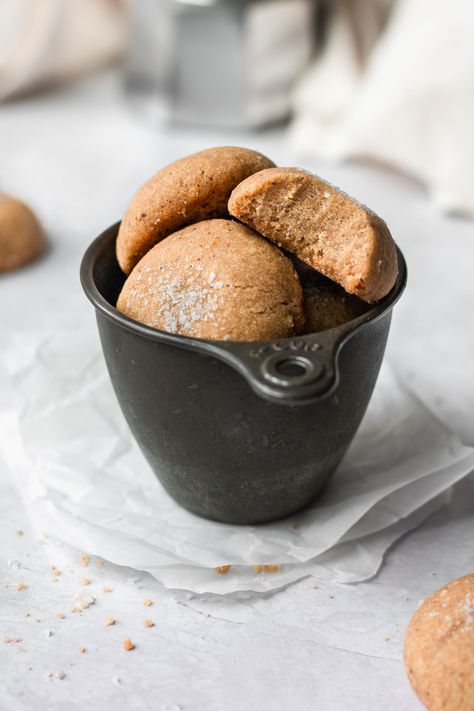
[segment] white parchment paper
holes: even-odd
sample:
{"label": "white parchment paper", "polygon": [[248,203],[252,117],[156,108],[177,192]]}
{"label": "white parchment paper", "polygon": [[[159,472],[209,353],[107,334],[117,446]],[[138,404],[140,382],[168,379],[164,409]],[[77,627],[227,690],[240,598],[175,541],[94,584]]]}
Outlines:
{"label": "white parchment paper", "polygon": [[[166,586],[198,592],[228,593],[240,590],[267,591],[309,575],[340,582],[357,582],[375,575],[390,544],[449,500],[450,488],[474,468],[474,449],[465,446],[420,403],[396,378],[391,370],[384,365],[366,417],[341,467],[321,497],[311,507],[290,519],[260,526],[235,526],[206,521],[180,508],[162,489],[133,441],[115,399],[95,334],[87,332],[43,336],[35,340],[11,336],[2,349],[0,376],[0,451],[27,505],[34,526],[40,534],[119,564],[149,572]],[[255,571],[254,565],[280,566],[276,572]],[[215,566],[232,565],[227,574],[217,574]]]}

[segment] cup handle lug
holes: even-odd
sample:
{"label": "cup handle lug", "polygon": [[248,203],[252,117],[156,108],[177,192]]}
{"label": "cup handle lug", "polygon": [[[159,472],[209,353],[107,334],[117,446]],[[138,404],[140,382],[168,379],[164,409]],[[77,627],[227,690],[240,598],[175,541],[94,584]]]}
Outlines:
{"label": "cup handle lug", "polygon": [[296,406],[314,402],[326,398],[337,388],[339,377],[337,360],[340,346],[343,340],[343,329],[330,331],[303,337],[267,343],[230,344],[227,348],[222,349],[219,345],[220,357],[241,373],[255,392],[266,400]]}

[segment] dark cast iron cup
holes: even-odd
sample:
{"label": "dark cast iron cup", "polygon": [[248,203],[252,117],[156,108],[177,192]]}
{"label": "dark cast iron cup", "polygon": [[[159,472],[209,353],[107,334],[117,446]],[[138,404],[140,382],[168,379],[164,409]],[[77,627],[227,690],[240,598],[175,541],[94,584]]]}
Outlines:
{"label": "dark cast iron cup", "polygon": [[315,498],[338,467],[361,422],[377,379],[389,331],[393,306],[405,289],[407,264],[397,248],[399,275],[392,292],[361,316],[339,327],[292,339],[254,343],[206,341],[163,332],[136,322],[117,311],[114,305],[125,279],[114,256],[118,225],[114,225],[97,238],[86,251],[81,266],[81,281],[85,293],[95,307],[101,342],[112,384],[129,427],[154,472],[167,492],[183,507],[203,517],[229,523],[251,524],[278,519],[299,511]]}

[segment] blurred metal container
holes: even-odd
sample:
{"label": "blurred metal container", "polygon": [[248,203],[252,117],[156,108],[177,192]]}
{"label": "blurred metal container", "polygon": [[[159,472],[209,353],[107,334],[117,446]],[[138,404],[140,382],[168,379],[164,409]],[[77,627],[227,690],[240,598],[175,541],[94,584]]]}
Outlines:
{"label": "blurred metal container", "polygon": [[125,74],[126,91],[157,123],[195,124],[233,128],[253,128],[283,119],[289,114],[291,92],[294,82],[308,62],[314,50],[315,38],[314,12],[316,0],[129,0],[130,35]]}

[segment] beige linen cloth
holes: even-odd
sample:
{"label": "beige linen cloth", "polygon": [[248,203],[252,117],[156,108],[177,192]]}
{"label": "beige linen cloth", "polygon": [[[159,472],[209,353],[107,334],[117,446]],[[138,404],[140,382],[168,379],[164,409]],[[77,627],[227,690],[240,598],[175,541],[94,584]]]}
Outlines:
{"label": "beige linen cloth", "polygon": [[329,30],[323,50],[298,87],[295,97],[295,119],[291,129],[292,142],[298,154],[305,158],[369,158],[398,168],[424,183],[433,199],[442,210],[474,216],[474,3],[470,0],[395,0],[390,7],[389,0],[331,0]]}
{"label": "beige linen cloth", "polygon": [[0,0],[0,100],[55,83],[66,81],[108,62],[115,58],[123,46],[124,30],[124,18],[118,0]]}

